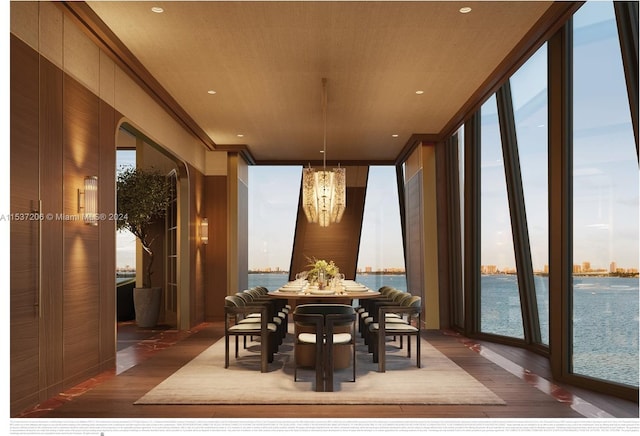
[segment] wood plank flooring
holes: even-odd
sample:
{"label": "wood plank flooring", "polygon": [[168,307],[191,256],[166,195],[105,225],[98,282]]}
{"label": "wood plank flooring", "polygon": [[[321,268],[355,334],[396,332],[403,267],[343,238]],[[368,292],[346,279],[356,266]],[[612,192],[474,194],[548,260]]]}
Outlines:
{"label": "wood plank flooring", "polygon": [[114,371],[97,378],[95,386],[71,392],[31,411],[26,411],[23,417],[64,418],[317,418],[494,418],[581,418],[593,413],[615,418],[638,418],[638,404],[553,384],[551,392],[547,392],[549,383],[544,378],[548,374],[536,374],[526,370],[517,371],[519,361],[533,364],[539,372],[546,372],[546,359],[523,350],[483,343],[475,345],[500,356],[506,356],[516,370],[507,370],[475,351],[465,339],[450,332],[428,331],[423,334],[435,347],[504,400],[507,405],[337,405],[293,406],[289,407],[256,405],[133,405],[137,399],[223,336],[222,323],[206,323],[190,334],[179,332],[175,343],[161,346],[163,340],[156,340],[157,334],[139,330],[131,326],[123,326],[119,339],[120,347],[129,344],[129,348],[119,348],[118,366],[122,366],[126,351],[131,351],[136,345],[151,351],[148,357],[132,363],[130,368],[118,373]]}

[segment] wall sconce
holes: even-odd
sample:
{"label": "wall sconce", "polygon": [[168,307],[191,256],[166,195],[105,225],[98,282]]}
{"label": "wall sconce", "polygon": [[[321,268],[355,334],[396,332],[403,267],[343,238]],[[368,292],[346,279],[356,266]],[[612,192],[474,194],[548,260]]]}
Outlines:
{"label": "wall sconce", "polygon": [[208,224],[208,220],[207,218],[203,218],[200,225],[200,234],[201,242],[204,244],[208,244],[209,228]]}
{"label": "wall sconce", "polygon": [[98,176],[87,176],[84,180],[84,191],[78,189],[78,213],[82,213],[82,217],[85,224],[97,226],[98,224]]}

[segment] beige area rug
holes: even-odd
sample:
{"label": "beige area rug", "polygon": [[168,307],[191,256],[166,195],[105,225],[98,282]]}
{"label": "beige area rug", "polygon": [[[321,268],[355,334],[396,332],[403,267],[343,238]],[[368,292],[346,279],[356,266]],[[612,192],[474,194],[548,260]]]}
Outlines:
{"label": "beige area rug", "polygon": [[[260,373],[259,344],[253,343],[245,350],[241,349],[239,359],[234,359],[234,341],[230,341],[230,368],[224,369],[224,338],[215,343],[139,399],[134,404],[483,404],[504,405],[504,401],[424,340],[421,343],[421,369],[415,366],[415,356],[406,358],[406,349],[399,349],[397,343],[387,343],[387,369],[385,373],[377,373],[377,366],[363,344],[358,345],[356,364],[357,375],[355,383],[351,381],[352,368],[339,369],[334,374],[334,392],[315,392],[315,373],[313,369],[298,369],[298,381],[294,382],[293,346],[289,334],[287,340],[280,346],[268,373]],[[416,352],[414,342],[412,352]]]}

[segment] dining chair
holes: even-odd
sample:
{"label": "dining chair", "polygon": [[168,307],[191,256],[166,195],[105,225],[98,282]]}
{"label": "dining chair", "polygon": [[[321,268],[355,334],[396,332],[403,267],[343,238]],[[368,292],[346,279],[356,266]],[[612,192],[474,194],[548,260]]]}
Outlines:
{"label": "dining chair", "polygon": [[364,320],[371,316],[377,310],[373,307],[383,302],[390,302],[394,296],[404,292],[395,288],[387,286],[384,286],[379,289],[380,297],[373,299],[364,300],[361,302],[361,306],[358,310],[358,329],[362,337],[365,338],[366,330],[364,324]]}
{"label": "dining chair", "polygon": [[[268,372],[268,363],[273,362],[274,355],[277,351],[277,343],[276,339],[277,327],[275,323],[269,322],[270,316],[270,307],[267,305],[248,305],[237,295],[225,296],[225,368],[229,368],[229,343],[231,337],[235,337],[235,358],[239,358],[239,337],[243,337],[246,342],[246,338],[260,337],[260,352],[261,372]],[[252,313],[260,313],[260,318],[246,318],[245,316]]]}
{"label": "dining chair", "polygon": [[[385,305],[380,306],[378,310],[377,322],[371,323],[368,328],[370,333],[370,349],[373,354],[373,362],[378,364],[378,372],[386,372],[386,336],[402,337],[407,336],[407,357],[411,357],[411,337],[416,336],[416,367],[421,368],[421,352],[420,343],[421,339],[420,335],[421,329],[421,297],[414,296],[406,301],[401,306]],[[395,318],[389,318],[385,315],[389,313],[393,313],[407,316],[401,323]]]}
{"label": "dining chair", "polygon": [[304,361],[301,347],[308,346],[313,346],[314,354],[314,362],[316,378],[316,391],[333,391],[333,384],[335,364],[335,346],[346,345],[351,346],[352,382],[356,381],[356,361],[355,328],[356,315],[355,310],[352,306],[340,304],[308,304],[297,306],[293,313],[296,334],[294,343],[295,355],[294,381],[297,381],[298,367],[309,366],[310,361]]}
{"label": "dining chair", "polygon": [[[250,290],[246,290],[235,294],[243,300],[248,305],[260,305],[264,304],[270,306],[270,311],[273,315],[270,321],[276,324],[278,336],[278,345],[282,344],[287,333],[288,321],[288,312],[282,310],[277,301],[268,297],[261,297]],[[253,313],[248,315],[248,319],[255,318],[260,318],[260,313]],[[244,320],[240,322],[248,322],[250,321]]]}
{"label": "dining chair", "polygon": [[[370,306],[372,300],[369,299],[359,300],[359,305],[355,309],[358,317],[360,317],[362,313],[367,312],[368,314],[368,309]],[[384,285],[378,289],[380,296],[379,298],[385,298],[388,293],[395,289],[394,287]]]}
{"label": "dining chair", "polygon": [[[369,305],[368,311],[360,314],[359,321],[359,325],[360,333],[366,344],[368,344],[369,328],[368,330],[369,325],[377,319],[378,308],[383,305],[401,305],[402,301],[405,301],[413,295],[405,291],[394,289],[383,297],[372,301]],[[388,312],[387,317],[396,317],[396,316]]]}

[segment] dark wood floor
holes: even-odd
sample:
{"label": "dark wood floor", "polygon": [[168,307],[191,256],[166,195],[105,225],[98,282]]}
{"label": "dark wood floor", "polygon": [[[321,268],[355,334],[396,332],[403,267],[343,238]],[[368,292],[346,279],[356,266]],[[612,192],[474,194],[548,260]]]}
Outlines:
{"label": "dark wood floor", "polygon": [[[547,382],[549,367],[543,357],[521,350],[493,344],[472,342],[450,332],[436,331],[425,332],[424,335],[435,347],[504,400],[507,405],[319,405],[311,407],[212,405],[133,405],[137,399],[223,336],[223,325],[216,323],[205,325],[168,347],[156,352],[120,374],[111,374],[80,395],[55,407],[25,416],[52,418],[305,418],[553,418],[582,418],[591,413],[605,413],[605,416],[620,418],[638,418],[638,404]],[[130,324],[120,326],[119,343],[119,355],[141,342],[153,343],[153,335],[159,333],[140,330]],[[507,359],[508,370],[486,358],[483,353]]]}

